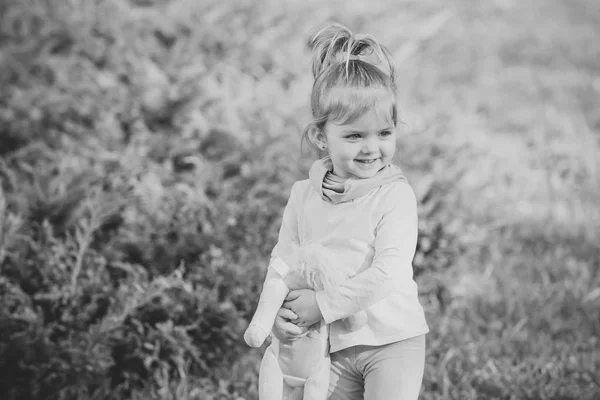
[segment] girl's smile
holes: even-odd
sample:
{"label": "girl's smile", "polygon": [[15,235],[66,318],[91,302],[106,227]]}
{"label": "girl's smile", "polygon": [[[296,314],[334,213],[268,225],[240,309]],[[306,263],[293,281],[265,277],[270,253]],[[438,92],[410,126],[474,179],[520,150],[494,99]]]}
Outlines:
{"label": "girl's smile", "polygon": [[363,164],[371,164],[378,160],[378,157],[377,159],[373,159],[361,160],[357,159],[356,161]]}

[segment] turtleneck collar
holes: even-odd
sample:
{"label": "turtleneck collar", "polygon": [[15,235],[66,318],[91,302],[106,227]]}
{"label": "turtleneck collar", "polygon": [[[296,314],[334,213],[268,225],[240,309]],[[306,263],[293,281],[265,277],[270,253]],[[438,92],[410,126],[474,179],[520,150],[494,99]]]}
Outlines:
{"label": "turtleneck collar", "polygon": [[362,179],[353,177],[344,180],[332,174],[333,164],[329,156],[314,162],[309,172],[309,179],[311,183],[324,200],[336,204],[346,202],[362,196],[375,188],[397,180],[406,180],[399,167],[392,164],[388,164],[377,172],[373,177]]}

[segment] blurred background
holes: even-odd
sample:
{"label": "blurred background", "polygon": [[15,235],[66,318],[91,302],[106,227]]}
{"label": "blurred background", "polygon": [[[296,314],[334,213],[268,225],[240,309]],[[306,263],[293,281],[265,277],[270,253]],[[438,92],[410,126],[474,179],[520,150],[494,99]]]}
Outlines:
{"label": "blurred background", "polygon": [[393,53],[398,73],[402,108],[397,158],[420,200],[420,238],[413,266],[430,327],[422,399],[600,399],[600,168],[600,5],[597,0],[414,0],[355,2],[342,1],[208,0],[0,0],[0,393],[4,400],[147,399],[257,399],[258,367],[263,349],[248,349],[241,336],[254,310],[283,209],[293,181],[305,178],[315,155],[300,146],[300,133],[309,120],[310,56],[306,44],[309,33],[330,21],[342,22],[355,32],[371,33]]}

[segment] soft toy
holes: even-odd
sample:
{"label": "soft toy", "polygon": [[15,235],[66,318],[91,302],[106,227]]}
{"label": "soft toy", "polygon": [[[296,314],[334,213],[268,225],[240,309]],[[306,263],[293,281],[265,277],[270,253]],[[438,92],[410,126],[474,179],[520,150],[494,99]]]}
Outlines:
{"label": "soft toy", "polygon": [[[326,399],[329,382],[330,367],[328,334],[330,329],[323,320],[316,324],[302,337],[292,342],[281,342],[274,337],[264,354],[259,373],[259,400],[295,400],[299,399],[314,400]],[[324,246],[313,243],[308,243],[302,246],[295,246],[293,253],[285,261],[278,257],[272,258],[256,311],[244,335],[245,342],[252,347],[260,347],[271,332],[277,313],[289,291],[300,289],[327,290],[336,290],[339,284],[349,277],[334,268],[334,254]],[[367,315],[362,311],[344,319],[344,323],[351,330],[356,330],[366,324]]]}

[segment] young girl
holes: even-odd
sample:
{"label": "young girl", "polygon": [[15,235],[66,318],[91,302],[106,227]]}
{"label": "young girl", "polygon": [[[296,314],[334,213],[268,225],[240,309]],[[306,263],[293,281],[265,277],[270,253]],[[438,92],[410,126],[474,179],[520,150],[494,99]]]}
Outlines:
{"label": "young girl", "polygon": [[[417,236],[417,212],[414,192],[398,168],[391,163],[396,151],[397,93],[393,63],[389,52],[370,35],[356,35],[341,25],[331,25],[318,32],[309,42],[314,54],[312,69],[315,78],[311,99],[313,121],[306,129],[303,136],[310,144],[329,155],[313,163],[308,179],[294,183],[284,214],[278,242],[273,251],[273,257],[283,257],[290,252],[294,243],[318,242],[337,252],[337,268],[345,269],[350,277],[335,292],[300,290],[290,292],[275,322],[273,333],[279,340],[290,341],[304,334],[309,327],[322,319],[330,325],[331,376],[328,399],[407,400],[418,398],[424,369],[426,323],[423,310],[419,303],[412,268]],[[341,320],[361,310],[366,311],[367,323],[359,330],[350,330]]]}

